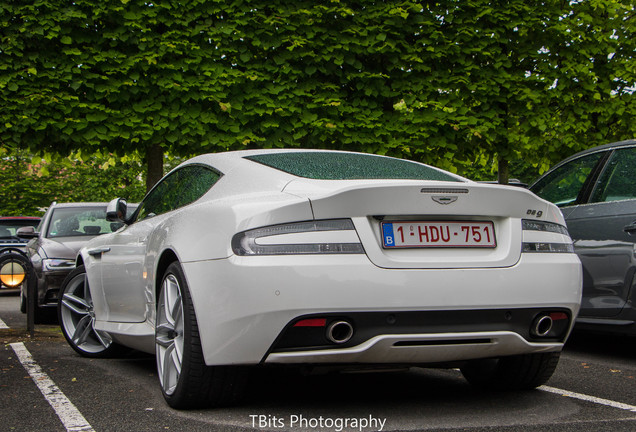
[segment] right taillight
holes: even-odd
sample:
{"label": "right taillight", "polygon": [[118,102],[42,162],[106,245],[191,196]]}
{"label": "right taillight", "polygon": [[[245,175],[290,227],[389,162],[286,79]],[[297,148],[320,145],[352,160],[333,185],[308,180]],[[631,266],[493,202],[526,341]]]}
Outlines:
{"label": "right taillight", "polygon": [[574,253],[574,247],[566,227],[556,223],[532,220],[522,220],[523,237],[522,252],[527,253]]}

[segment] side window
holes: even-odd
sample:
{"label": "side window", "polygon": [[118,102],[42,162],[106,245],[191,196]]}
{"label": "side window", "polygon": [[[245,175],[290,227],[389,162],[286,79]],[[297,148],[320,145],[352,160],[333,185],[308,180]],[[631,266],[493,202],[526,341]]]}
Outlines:
{"label": "side window", "polygon": [[556,169],[544,177],[531,188],[533,192],[542,198],[554,203],[561,207],[575,204],[583,186],[588,177],[604,153],[598,152],[574,160]]}
{"label": "side window", "polygon": [[175,171],[163,178],[160,182],[144,199],[140,205],[137,214],[136,220],[138,221],[150,217],[166,213],[189,204],[195,201],[205,194],[216,182],[220,178],[220,174],[207,167],[199,165],[189,165]]}
{"label": "side window", "polygon": [[137,221],[161,214],[166,212],[167,204],[165,198],[168,192],[174,188],[176,183],[174,173],[173,173],[160,181],[148,194],[141,203],[137,211],[137,215],[136,219]]}
{"label": "side window", "polygon": [[632,199],[636,199],[636,148],[626,148],[615,151],[610,158],[602,174],[598,180],[591,198],[590,202],[607,202]]}
{"label": "side window", "polygon": [[178,190],[178,196],[174,197],[174,202],[177,202],[177,207],[181,207],[190,204],[197,200],[202,196],[217,182],[220,177],[218,173],[206,167],[198,165],[187,166],[177,172],[179,174],[178,187],[174,189]]}

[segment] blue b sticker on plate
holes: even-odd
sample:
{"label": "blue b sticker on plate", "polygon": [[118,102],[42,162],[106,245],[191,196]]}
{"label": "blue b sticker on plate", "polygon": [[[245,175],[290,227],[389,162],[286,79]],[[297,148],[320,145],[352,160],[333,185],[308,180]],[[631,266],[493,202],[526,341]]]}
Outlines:
{"label": "blue b sticker on plate", "polygon": [[391,223],[383,223],[382,226],[383,232],[384,246],[391,246],[395,245],[394,239],[393,224]]}

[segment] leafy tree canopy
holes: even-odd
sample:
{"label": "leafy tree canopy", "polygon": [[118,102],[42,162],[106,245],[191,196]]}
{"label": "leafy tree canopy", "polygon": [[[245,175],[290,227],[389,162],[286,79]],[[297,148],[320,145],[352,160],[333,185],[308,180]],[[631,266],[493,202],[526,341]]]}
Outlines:
{"label": "leafy tree canopy", "polygon": [[636,81],[634,3],[620,0],[554,1],[515,0],[504,2],[481,0],[400,1],[278,0],[223,1],[55,0],[9,0],[1,3],[0,67],[0,141],[35,151],[60,152],[106,150],[122,156],[136,149],[150,161],[153,154],[166,150],[180,155],[255,147],[312,147],[346,149],[408,157],[462,173],[475,174],[496,164],[506,180],[509,160],[521,159],[543,168],[574,151],[608,141],[636,136],[634,89]]}
{"label": "leafy tree canopy", "polygon": [[9,151],[3,148],[0,152],[0,188],[2,192],[2,199],[0,203],[0,216],[20,215],[41,216],[41,209],[47,208],[53,201],[62,202],[106,202],[116,197],[125,197],[131,202],[137,202],[143,197],[145,189],[142,179],[143,167],[136,158],[117,161],[111,155],[94,154],[89,157],[77,152],[67,159],[50,155],[43,159],[23,151]]}

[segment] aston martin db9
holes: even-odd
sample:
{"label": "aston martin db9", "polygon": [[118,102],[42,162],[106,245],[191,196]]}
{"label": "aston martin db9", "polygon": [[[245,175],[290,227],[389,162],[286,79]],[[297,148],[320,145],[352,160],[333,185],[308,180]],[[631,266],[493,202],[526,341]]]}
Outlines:
{"label": "aston martin db9", "polygon": [[521,188],[480,184],[421,163],[369,154],[296,149],[247,151],[202,155],[189,160],[165,176],[147,195],[131,215],[124,199],[114,199],[108,206],[107,219],[126,224],[116,232],[96,237],[80,250],[75,269],[63,283],[58,310],[63,333],[74,350],[87,357],[110,356],[123,346],[155,354],[161,390],[170,407],[221,406],[236,402],[243,391],[250,368],[269,365],[324,366],[346,369],[395,366],[459,367],[468,381],[477,386],[502,389],[529,389],[542,384],[550,378],[580,306],[582,275],[562,214],[556,206]]}

